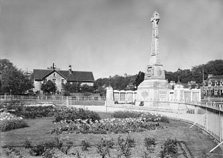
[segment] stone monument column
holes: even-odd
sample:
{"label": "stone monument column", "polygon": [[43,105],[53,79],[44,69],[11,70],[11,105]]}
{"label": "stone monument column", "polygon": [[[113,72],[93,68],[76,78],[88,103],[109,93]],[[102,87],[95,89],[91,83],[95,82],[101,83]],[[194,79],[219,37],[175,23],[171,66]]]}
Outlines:
{"label": "stone monument column", "polygon": [[[158,57],[159,51],[159,42],[158,38],[159,40],[158,31],[158,25],[160,18],[159,14],[156,12],[154,12],[152,19],[151,17],[152,27],[152,37],[151,52],[151,57],[156,56]],[[156,62],[160,62],[160,61],[154,60],[154,65]],[[151,59],[153,59],[153,58],[151,58],[150,57],[151,63],[152,61]]]}
{"label": "stone monument column", "polygon": [[147,65],[147,69],[145,73],[145,79],[153,78],[160,79],[165,79],[165,73],[164,75],[163,65],[161,63],[159,55],[159,43],[158,24],[160,20],[160,18],[159,13],[155,11],[153,14],[153,17],[151,18],[152,28],[152,38],[151,49],[151,53],[149,63],[149,65]]}
{"label": "stone monument column", "polygon": [[145,75],[144,80],[138,87],[137,91],[136,104],[140,104],[140,102],[144,102],[144,106],[155,107],[160,106],[159,101],[162,100],[168,100],[169,96],[169,92],[170,90],[168,87],[168,83],[166,79],[165,81],[165,75],[164,71],[163,66],[161,63],[159,55],[159,43],[158,24],[160,20],[160,16],[158,12],[155,11],[151,19],[152,27],[152,37],[151,48],[150,59],[148,64],[146,67]]}

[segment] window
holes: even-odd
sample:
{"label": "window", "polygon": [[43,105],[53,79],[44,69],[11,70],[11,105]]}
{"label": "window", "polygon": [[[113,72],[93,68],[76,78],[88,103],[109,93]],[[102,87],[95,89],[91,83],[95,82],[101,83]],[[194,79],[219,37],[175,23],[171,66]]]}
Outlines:
{"label": "window", "polygon": [[56,79],[53,79],[54,84],[56,81]]}
{"label": "window", "polygon": [[46,83],[47,81],[46,77],[43,81],[43,83]]}
{"label": "window", "polygon": [[61,83],[64,84],[64,79],[61,79]]}

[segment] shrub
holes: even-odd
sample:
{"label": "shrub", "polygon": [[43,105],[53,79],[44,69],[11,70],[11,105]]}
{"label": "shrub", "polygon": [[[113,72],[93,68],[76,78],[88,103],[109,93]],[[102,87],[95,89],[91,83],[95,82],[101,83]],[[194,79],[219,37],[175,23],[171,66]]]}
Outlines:
{"label": "shrub", "polygon": [[[49,140],[42,142],[41,142],[35,146],[32,146],[30,141],[30,154],[33,156],[39,156],[43,155],[46,151],[49,152],[49,150],[54,149],[52,148],[57,147],[58,149],[59,145],[60,142],[58,142],[59,140],[57,142],[57,139],[53,140]],[[27,142],[28,141],[24,142],[27,143]],[[47,155],[49,154],[47,153],[46,153]]]}
{"label": "shrub", "polygon": [[22,119],[13,119],[9,120],[5,120],[0,123],[0,128],[2,132],[9,131],[15,129],[21,128],[28,127],[28,125],[26,121]]}
{"label": "shrub", "polygon": [[35,146],[33,146],[31,147],[30,154],[33,156],[41,156],[46,150],[45,146],[43,145],[45,144],[39,144]]}
{"label": "shrub", "polygon": [[[53,140],[49,140],[42,142],[41,142],[35,146],[32,146],[30,142],[29,141],[30,147],[29,146],[30,150],[30,154],[33,156],[38,156],[45,155],[45,157],[49,156],[49,157],[55,153],[52,151],[50,151],[54,148],[56,148],[60,150],[64,153],[67,154],[70,149],[73,145],[73,142],[66,139],[62,140],[61,140],[57,137]],[[27,141],[24,142],[27,143]]]}
{"label": "shrub", "polygon": [[24,143],[24,147],[28,149],[32,147],[30,140],[26,139]]}
{"label": "shrub", "polygon": [[119,136],[118,139],[118,150],[119,152],[118,157],[121,158],[122,156],[123,155],[128,158],[129,157],[131,156],[131,148],[135,147],[135,143],[134,139],[133,139],[129,136],[125,139],[121,138],[121,136]]}
{"label": "shrub", "polygon": [[178,150],[177,145],[177,141],[176,139],[172,139],[168,138],[164,143],[162,147],[162,150],[160,152],[162,158],[166,157],[167,155],[167,157],[176,158],[177,156]]}
{"label": "shrub", "polygon": [[43,158],[59,158],[59,157],[55,155],[55,151],[52,149],[48,149],[42,154]]}
{"label": "shrub", "polygon": [[114,112],[112,116],[115,118],[135,118],[140,117],[141,114],[138,112],[123,111],[117,111],[115,112]]}
{"label": "shrub", "polygon": [[149,156],[149,152],[148,154],[145,150],[142,156],[142,158],[153,158]]}
{"label": "shrub", "polygon": [[82,151],[87,151],[90,146],[91,146],[89,142],[84,140],[81,142],[81,147]]}
{"label": "shrub", "polygon": [[102,158],[106,158],[105,157],[107,154],[110,158],[110,152],[109,148],[113,148],[111,147],[115,144],[111,145],[113,144],[111,142],[107,140],[102,138],[101,141],[96,144],[96,146],[98,154],[100,154]]}
{"label": "shrub", "polygon": [[62,143],[62,147],[60,149],[63,153],[68,154],[68,152],[71,148],[72,146],[73,148],[73,142],[66,139],[61,141],[64,143]]}
{"label": "shrub", "polygon": [[160,120],[160,122],[169,123],[170,122],[168,118],[166,116],[162,116]]}
{"label": "shrub", "polygon": [[149,152],[153,152],[156,145],[156,141],[155,138],[151,138],[147,137],[144,139],[144,144],[146,148]]}

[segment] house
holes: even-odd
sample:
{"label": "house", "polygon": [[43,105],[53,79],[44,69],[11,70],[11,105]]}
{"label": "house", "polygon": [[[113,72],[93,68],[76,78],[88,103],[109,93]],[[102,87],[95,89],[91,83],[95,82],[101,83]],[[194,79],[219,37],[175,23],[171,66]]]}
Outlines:
{"label": "house", "polygon": [[211,75],[208,75],[208,78],[205,80],[203,86],[204,84],[203,90],[204,96],[214,96],[223,97],[223,75],[219,75],[215,76]]}
{"label": "house", "polygon": [[86,71],[73,71],[70,66],[69,70],[64,70],[56,69],[53,63],[53,67],[49,69],[34,69],[33,72],[34,88],[33,90],[34,92],[41,91],[41,85],[47,81],[49,80],[53,81],[56,85],[58,93],[63,91],[63,84],[65,84],[68,82],[72,84],[73,83],[80,83],[80,85],[84,85],[86,84],[89,86],[93,86],[94,81],[94,77],[92,72]]}

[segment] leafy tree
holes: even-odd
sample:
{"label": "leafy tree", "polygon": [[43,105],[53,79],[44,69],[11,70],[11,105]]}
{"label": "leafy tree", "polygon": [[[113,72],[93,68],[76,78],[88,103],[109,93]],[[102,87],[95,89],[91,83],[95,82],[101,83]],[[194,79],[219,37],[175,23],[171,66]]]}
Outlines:
{"label": "leafy tree", "polygon": [[13,68],[14,67],[15,68],[11,62],[7,59],[0,59],[0,72],[2,72],[7,69],[9,68]]}
{"label": "leafy tree", "polygon": [[1,59],[0,62],[0,64],[1,80],[0,87],[1,93],[22,94],[23,94],[28,90],[34,87],[30,79],[27,77],[26,76],[23,71],[19,70],[14,66],[13,65],[9,60],[5,59]]}
{"label": "leafy tree", "polygon": [[168,81],[168,82],[172,81],[176,81],[177,74],[173,72],[169,71],[165,71],[165,77]]}
{"label": "leafy tree", "polygon": [[90,93],[94,92],[94,88],[91,86],[86,85],[88,84],[83,84],[85,85],[81,86],[81,92],[87,93],[85,92],[92,92]]}
{"label": "leafy tree", "polygon": [[[165,77],[169,82],[172,81],[178,82],[178,77],[181,83],[186,83],[193,81],[196,81],[196,83],[202,83],[203,79],[203,71],[204,73],[204,79],[207,79],[208,75],[208,74],[219,75],[223,75],[223,60],[213,60],[215,61],[210,61],[207,63],[192,67],[192,69],[185,69],[183,70],[179,69],[174,72],[169,71],[165,71]],[[98,91],[98,89],[103,89],[108,86],[109,86],[109,82],[113,88],[113,89],[120,90],[129,89],[133,90],[135,86],[138,87],[138,86],[144,79],[144,74],[145,73],[140,71],[137,75],[132,75],[132,76],[125,74],[124,76],[116,75],[110,78],[101,78],[95,81],[94,86],[95,91]]]}
{"label": "leafy tree", "polygon": [[57,89],[56,85],[53,81],[49,80],[47,82],[42,84],[41,89],[44,93],[49,93],[47,94],[54,93],[55,93]]}
{"label": "leafy tree", "polygon": [[135,86],[135,83],[136,75],[133,75],[133,76],[125,74],[124,76],[116,75],[112,77],[106,78],[101,78],[97,79],[94,83],[94,88],[96,92],[101,91],[105,91],[105,88],[109,86],[110,85],[114,88],[112,89],[121,90],[131,90],[129,89],[133,90]]}
{"label": "leafy tree", "polygon": [[63,87],[66,92],[75,93],[75,92],[79,92],[80,88],[80,83],[72,83],[72,84],[69,82],[65,83],[67,84],[63,84]]}
{"label": "leafy tree", "polygon": [[145,73],[140,71],[139,72],[137,76],[136,75],[135,84],[137,88],[139,84],[144,81],[144,79]]}
{"label": "leafy tree", "polygon": [[[195,66],[193,66],[191,70],[187,69],[173,72],[169,72],[165,71],[166,80],[167,78],[169,82],[170,81],[174,81],[177,82],[178,74],[180,77],[180,81],[183,83],[187,83],[191,81],[196,81],[196,83],[202,83],[203,81],[203,79],[207,79],[208,75],[209,74],[213,74],[214,76],[219,75],[223,75],[223,60],[212,60],[214,61],[209,61],[208,63]],[[204,74],[204,78],[203,77],[203,72]]]}
{"label": "leafy tree", "polygon": [[94,88],[95,90],[105,87],[109,86],[110,79],[108,78],[101,78],[97,79],[94,83]]}

